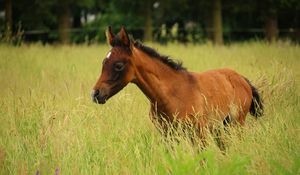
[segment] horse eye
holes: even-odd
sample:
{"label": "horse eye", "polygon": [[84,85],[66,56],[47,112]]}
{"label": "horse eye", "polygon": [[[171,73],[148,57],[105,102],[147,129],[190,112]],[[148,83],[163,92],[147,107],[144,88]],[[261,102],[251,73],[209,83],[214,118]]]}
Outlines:
{"label": "horse eye", "polygon": [[116,64],[115,62],[114,69],[114,70],[119,72],[123,70],[125,66],[126,65],[122,62],[117,62]]}

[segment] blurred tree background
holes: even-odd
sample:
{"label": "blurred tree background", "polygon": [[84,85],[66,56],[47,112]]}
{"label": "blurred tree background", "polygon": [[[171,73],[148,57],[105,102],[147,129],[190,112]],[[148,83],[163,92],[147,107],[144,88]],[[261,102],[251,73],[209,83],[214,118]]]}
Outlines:
{"label": "blurred tree background", "polygon": [[145,0],[141,1],[125,0],[0,0],[0,35],[1,41],[28,42],[59,43],[65,44],[74,43],[92,43],[105,42],[104,32],[107,26],[111,24],[116,33],[122,25],[126,27],[129,32],[137,38],[146,41],[153,41],[160,42],[165,44],[169,42],[194,43],[200,43],[211,41],[216,45],[220,45],[234,41],[243,41],[251,39],[261,39],[266,40],[271,43],[279,39],[288,39],[296,42],[300,41],[300,0],[213,0],[209,1],[201,0]]}

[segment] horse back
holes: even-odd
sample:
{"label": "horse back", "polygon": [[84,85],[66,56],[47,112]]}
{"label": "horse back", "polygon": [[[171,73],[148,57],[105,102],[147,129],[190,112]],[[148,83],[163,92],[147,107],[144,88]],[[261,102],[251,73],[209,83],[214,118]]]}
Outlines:
{"label": "horse back", "polygon": [[223,121],[225,117],[229,115],[233,117],[238,118],[245,115],[249,111],[252,99],[252,93],[250,85],[246,81],[243,76],[232,70],[227,68],[223,68],[225,69],[220,69],[207,71],[199,74],[194,73],[194,75],[198,81],[198,97],[203,99],[205,103],[204,113],[208,115],[211,114],[217,119]]}

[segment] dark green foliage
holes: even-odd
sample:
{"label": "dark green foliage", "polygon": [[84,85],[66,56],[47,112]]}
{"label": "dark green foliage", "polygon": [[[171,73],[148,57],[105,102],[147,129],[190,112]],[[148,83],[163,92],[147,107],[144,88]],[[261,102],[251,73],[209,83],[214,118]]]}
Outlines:
{"label": "dark green foliage", "polygon": [[[146,34],[149,35],[149,29],[154,40],[166,43],[169,41],[190,42],[202,42],[208,39],[212,39],[214,30],[212,21],[213,1],[181,0],[176,1],[170,0],[147,0],[148,4],[144,1],[120,0],[14,0],[12,2],[12,14],[13,20],[12,35],[16,35],[19,23],[24,31],[24,40],[31,41],[56,42],[59,38],[59,28],[64,27],[70,34],[71,42],[76,43],[88,42],[86,43],[105,41],[104,31],[107,26],[112,25],[116,31],[121,25],[126,26],[127,30],[137,38],[143,39]],[[229,0],[227,1],[222,1],[222,18],[223,34],[225,42],[248,39],[254,37],[259,38],[263,38],[265,33],[272,32],[280,37],[288,37],[294,40],[300,40],[299,32],[300,18],[300,0]],[[60,17],[66,14],[66,8],[71,12],[67,15],[70,20],[70,25],[61,26]],[[5,17],[0,18],[0,38],[3,38],[6,32]],[[5,0],[0,0],[0,11],[5,11]],[[271,29],[266,27],[271,18],[275,22]],[[178,30],[176,34],[172,34],[172,28],[176,23]],[[94,15],[95,20],[87,20],[89,16]],[[166,34],[163,34],[162,29],[163,24],[166,29]],[[278,34],[276,26],[279,30]]]}

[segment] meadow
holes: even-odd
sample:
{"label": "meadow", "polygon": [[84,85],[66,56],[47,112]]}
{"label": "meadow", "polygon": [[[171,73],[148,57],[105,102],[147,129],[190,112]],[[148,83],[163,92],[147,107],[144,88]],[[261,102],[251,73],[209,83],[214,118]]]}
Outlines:
{"label": "meadow", "polygon": [[262,94],[265,106],[265,114],[260,118],[256,119],[248,114],[245,127],[232,127],[226,137],[226,151],[222,152],[212,137],[207,138],[208,146],[201,150],[183,137],[178,136],[180,142],[167,142],[160,134],[151,122],[149,115],[149,101],[135,85],[131,84],[109,100],[105,105],[99,105],[92,102],[90,96],[91,89],[100,75],[102,61],[109,49],[108,45],[55,46],[34,44],[15,47],[0,44],[0,174],[138,174],[211,174],[300,174],[300,46],[284,42],[269,45],[263,42],[248,42],[219,47],[208,44],[204,45],[186,45],[171,44],[167,46],[163,46],[156,44],[149,44],[162,53],[183,61],[184,65],[188,70],[200,72],[206,70],[226,67],[234,69],[252,81]]}

